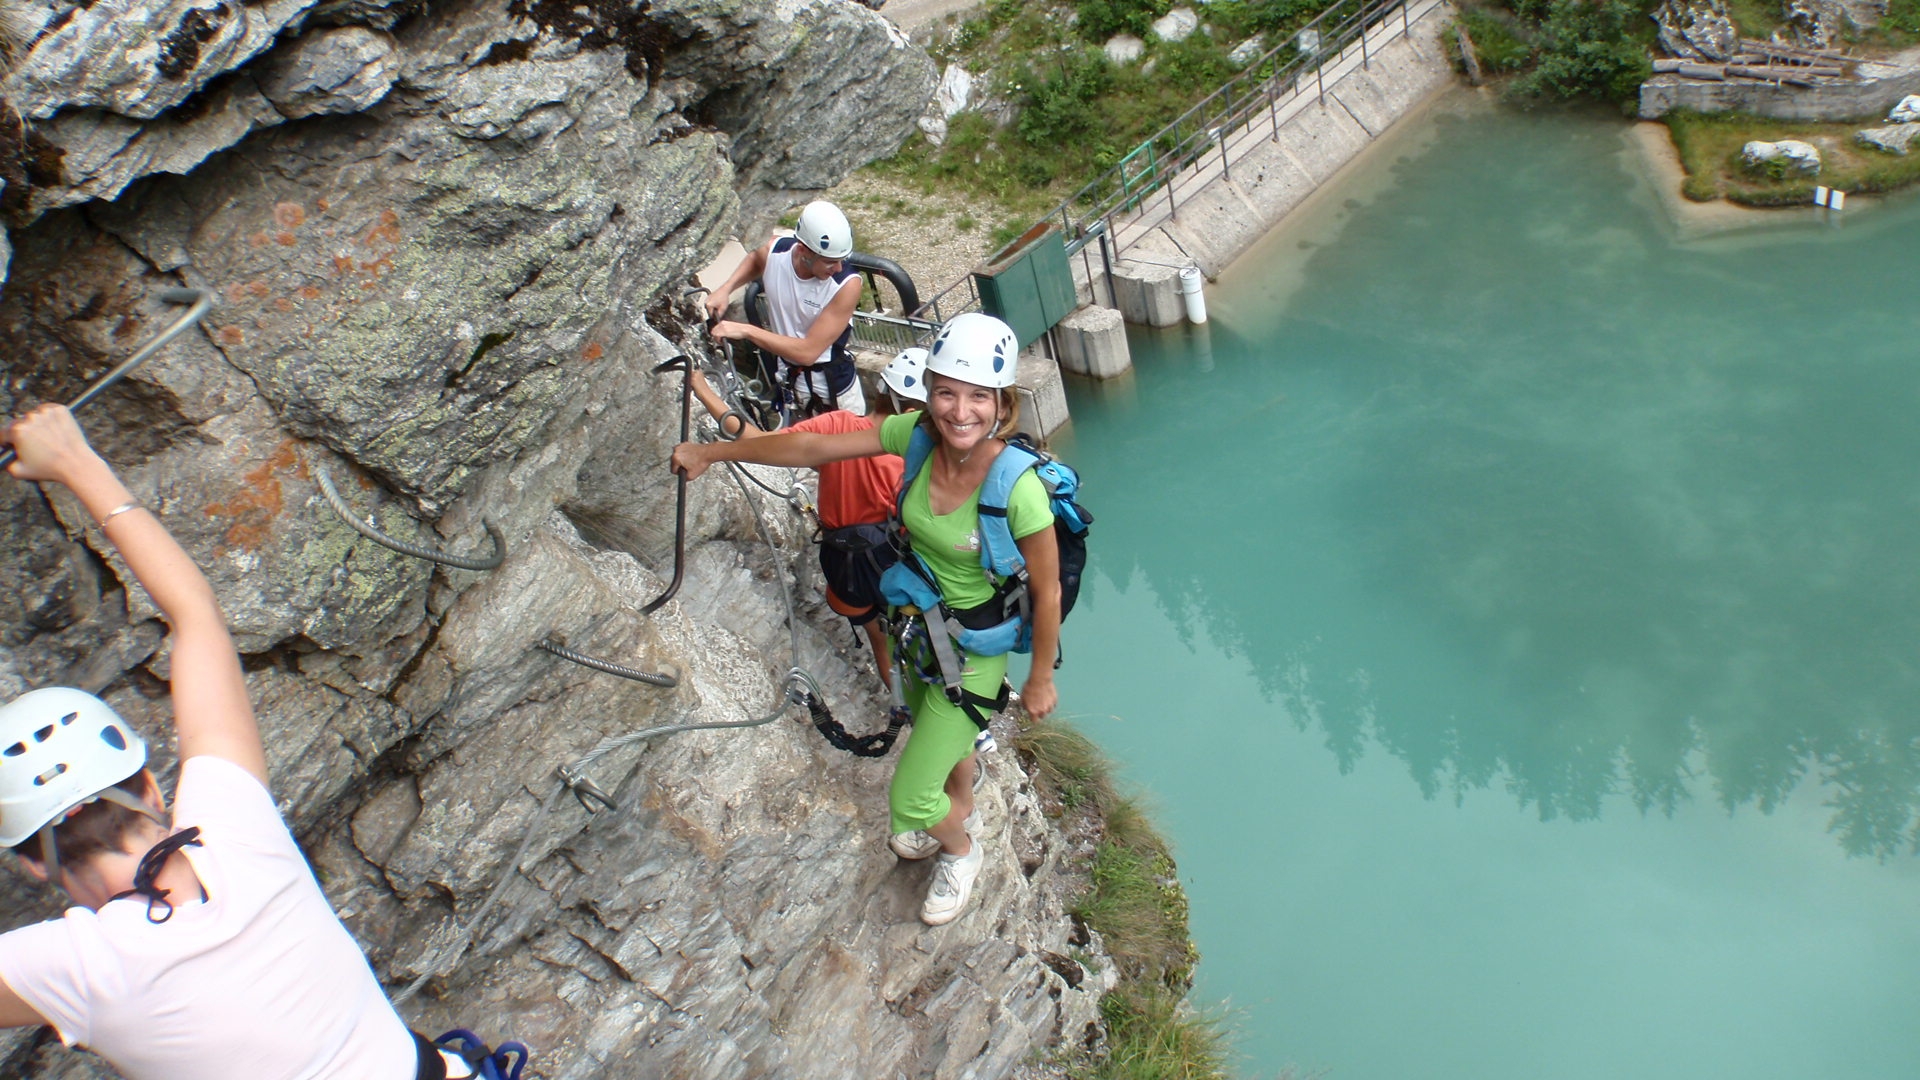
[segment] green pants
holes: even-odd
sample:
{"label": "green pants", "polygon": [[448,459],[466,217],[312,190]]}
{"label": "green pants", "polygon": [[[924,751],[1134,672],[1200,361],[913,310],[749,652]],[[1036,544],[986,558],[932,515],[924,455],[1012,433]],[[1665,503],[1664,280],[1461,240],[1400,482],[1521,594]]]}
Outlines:
{"label": "green pants", "polygon": [[[889,794],[892,828],[894,834],[927,829],[944,821],[952,805],[943,788],[952,769],[972,753],[979,729],[960,707],[948,700],[942,687],[926,684],[908,674],[903,688],[913,715],[912,728],[894,774]],[[1008,656],[976,656],[963,654],[963,686],[972,692],[990,698],[998,694],[1007,669]]]}

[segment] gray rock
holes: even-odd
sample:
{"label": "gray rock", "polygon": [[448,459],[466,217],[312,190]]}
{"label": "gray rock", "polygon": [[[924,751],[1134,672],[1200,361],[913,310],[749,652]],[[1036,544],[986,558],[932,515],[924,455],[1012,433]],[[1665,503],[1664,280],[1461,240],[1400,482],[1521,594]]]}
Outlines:
{"label": "gray rock", "polygon": [[1244,67],[1260,56],[1265,50],[1263,39],[1256,36],[1242,41],[1231,50],[1227,59],[1237,67]]}
{"label": "gray rock", "polygon": [[1117,64],[1133,63],[1144,53],[1145,43],[1141,38],[1131,34],[1119,34],[1109,39],[1104,46],[1104,54],[1110,62]]}
{"label": "gray rock", "polygon": [[947,120],[936,112],[931,111],[921,117],[917,122],[918,127],[932,145],[937,146],[943,145],[947,136],[949,128]]}
{"label": "gray rock", "polygon": [[1859,131],[1855,137],[1860,144],[1898,155],[1906,155],[1914,138],[1920,137],[1920,124],[1904,123]]}
{"label": "gray rock", "polygon": [[1817,174],[1821,167],[1821,156],[1816,146],[1797,140],[1781,140],[1777,142],[1756,141],[1747,142],[1742,148],[1742,162],[1750,168],[1762,167],[1777,161],[1784,162],[1786,168],[1794,172],[1809,175]]}
{"label": "gray rock", "polygon": [[944,118],[949,119],[957,113],[968,108],[975,77],[958,65],[950,63],[943,72],[935,98],[935,102]]}
{"label": "gray rock", "polygon": [[1889,122],[1899,124],[1911,123],[1920,119],[1920,94],[1906,95],[1893,107],[1888,116]]}
{"label": "gray rock", "polygon": [[1304,29],[1295,36],[1295,45],[1301,54],[1308,56],[1312,56],[1318,53],[1322,44],[1322,38],[1319,31],[1315,29]]}
{"label": "gray rock", "polygon": [[1739,35],[1728,14],[1724,0],[1665,0],[1652,17],[1658,26],[1658,42],[1672,56],[1723,62],[1737,53]]}
{"label": "gray rock", "polygon": [[1153,33],[1161,40],[1171,42],[1182,41],[1197,29],[1200,24],[1198,16],[1191,8],[1182,6],[1173,8],[1165,15],[1154,21],[1152,25]]}
{"label": "gray rock", "polygon": [[261,91],[280,113],[290,119],[362,111],[383,99],[401,70],[397,45],[390,35],[355,26],[305,34],[266,59],[257,78]]}
{"label": "gray rock", "polygon": [[0,95],[25,117],[44,120],[63,110],[96,108],[129,119],[151,120],[205,88],[215,78],[251,60],[273,44],[277,35],[311,6],[312,0],[271,0],[254,6],[231,0],[104,0],[76,9],[61,28],[39,40],[0,82]]}
{"label": "gray rock", "polygon": [[1783,27],[1775,31],[1773,36],[1776,41],[1813,49],[1827,49],[1839,42],[1848,22],[1847,9],[1837,0],[1786,0],[1783,9],[1785,20]]}
{"label": "gray rock", "polygon": [[[152,33],[178,26],[184,6],[137,12],[118,28],[79,12],[90,43],[125,49],[93,70],[59,63],[70,41],[32,59],[39,130],[66,152],[65,175],[15,200],[9,289],[0,290],[0,405],[67,397],[178,314],[155,295],[180,281],[216,290],[212,314],[82,415],[90,436],[208,572],[248,663],[278,797],[346,923],[390,984],[433,976],[403,1015],[418,1028],[466,1026],[534,1041],[548,1076],[1007,1075],[1018,1062],[1093,1025],[1111,962],[1069,984],[1042,958],[1068,952],[1075,858],[1009,754],[984,790],[988,867],[967,918],[934,932],[914,918],[927,877],[885,851],[887,766],[832,752],[784,705],[779,683],[797,662],[849,727],[870,730],[886,707],[868,665],[811,589],[797,590],[792,649],[781,588],[810,558],[807,522],[776,500],[760,510],[777,549],[762,546],[748,500],[719,471],[689,488],[684,583],[673,602],[640,616],[674,571],[675,486],[661,465],[679,430],[679,380],[652,367],[699,344],[698,323],[673,303],[727,235],[903,140],[933,99],[934,65],[866,9],[836,1],[659,0],[641,11],[540,6],[548,23],[513,16],[504,0],[443,0],[399,22],[395,7],[347,2],[237,7],[174,80],[153,77]],[[162,730],[169,654],[151,603],[70,497],[0,482],[0,690],[65,679],[98,688],[137,727]],[[506,560],[490,574],[438,568],[366,541],[317,498],[316,468],[334,477],[355,514],[410,542],[465,552],[484,547],[488,519],[506,536]],[[610,750],[586,767],[620,809],[591,817],[558,788],[556,768],[652,724],[765,718],[765,726],[656,738]],[[106,1077],[86,1056],[0,1038],[0,1075]],[[595,655],[681,678],[667,690],[602,675],[532,648],[550,634]],[[0,880],[8,927],[52,912],[47,895]],[[200,86],[189,109],[168,107],[176,81]]]}

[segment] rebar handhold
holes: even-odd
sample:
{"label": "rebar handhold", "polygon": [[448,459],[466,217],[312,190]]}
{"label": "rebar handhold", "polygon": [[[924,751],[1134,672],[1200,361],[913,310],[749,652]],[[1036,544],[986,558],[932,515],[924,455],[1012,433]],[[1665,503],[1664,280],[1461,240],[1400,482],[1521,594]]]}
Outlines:
{"label": "rebar handhold", "polygon": [[[171,303],[181,303],[193,305],[187,311],[128,358],[93,383],[68,405],[69,412],[77,412],[140,366],[162,347],[200,320],[212,305],[213,295],[210,290],[181,287],[170,287],[159,292],[159,299]],[[0,469],[4,469],[16,459],[16,453],[11,447],[0,453]]]}
{"label": "rebar handhold", "polygon": [[652,673],[600,659],[574,651],[549,636],[537,643],[534,647],[577,664],[609,674],[663,688],[673,688],[679,684],[679,673],[669,675]]}
{"label": "rebar handhold", "polygon": [[399,553],[465,570],[484,571],[498,567],[505,558],[506,546],[502,535],[492,520],[484,520],[483,525],[492,542],[494,550],[490,556],[460,556],[413,544],[390,537],[372,525],[358,518],[336,489],[329,474],[325,469],[315,465],[312,470],[325,500],[343,521],[363,536],[382,546]]}

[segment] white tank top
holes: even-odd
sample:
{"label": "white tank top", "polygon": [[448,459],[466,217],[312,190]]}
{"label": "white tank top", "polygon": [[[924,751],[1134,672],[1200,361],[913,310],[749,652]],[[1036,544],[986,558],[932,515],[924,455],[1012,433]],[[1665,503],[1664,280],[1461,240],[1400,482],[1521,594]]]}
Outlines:
{"label": "white tank top", "polygon": [[[799,242],[792,236],[774,241],[761,278],[771,330],[786,337],[804,338],[815,320],[855,272],[843,264],[841,270],[828,279],[802,279],[793,266],[793,250]],[[834,347],[851,335],[851,326],[815,360],[815,366],[795,383],[798,391],[824,401],[832,399],[831,377],[826,367],[833,357]],[[839,406],[864,415],[865,407],[856,376],[851,387],[840,390]],[[780,365],[783,377],[790,365],[782,358]]]}

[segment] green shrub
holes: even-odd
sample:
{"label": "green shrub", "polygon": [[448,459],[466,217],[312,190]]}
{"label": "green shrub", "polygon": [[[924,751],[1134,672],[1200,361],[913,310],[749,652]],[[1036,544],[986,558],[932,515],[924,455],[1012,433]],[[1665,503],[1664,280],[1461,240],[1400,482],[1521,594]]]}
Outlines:
{"label": "green shrub", "polygon": [[1143,37],[1147,36],[1154,21],[1166,13],[1172,6],[1171,0],[1079,0],[1075,7],[1079,15],[1078,30],[1088,40],[1101,44],[1116,34],[1128,33]]}
{"label": "green shrub", "polygon": [[1024,101],[1014,128],[1021,139],[1032,146],[1054,150],[1081,140],[1104,125],[1098,102],[1113,84],[1112,66],[1100,49],[1080,49],[1057,56],[1051,71],[1021,67],[1017,84],[1024,88]]}
{"label": "green shrub", "polygon": [[1637,94],[1638,87],[1651,73],[1651,64],[1639,33],[1648,21],[1645,12],[1630,0],[1551,0],[1537,39],[1539,54],[1535,68],[1517,79],[1512,89],[1517,96],[1568,99],[1591,96],[1614,102],[1630,102]]}
{"label": "green shrub", "polygon": [[1889,0],[1882,24],[1907,34],[1920,34],[1920,0]]}

